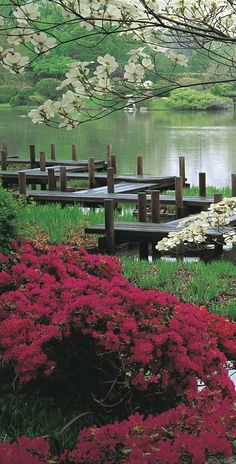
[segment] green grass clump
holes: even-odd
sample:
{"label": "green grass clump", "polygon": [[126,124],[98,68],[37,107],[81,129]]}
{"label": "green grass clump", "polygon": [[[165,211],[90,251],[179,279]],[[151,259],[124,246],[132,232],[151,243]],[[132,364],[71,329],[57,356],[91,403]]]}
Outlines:
{"label": "green grass clump", "polygon": [[[224,197],[231,197],[231,188],[228,186],[220,188],[221,187],[211,186],[207,186],[206,189],[206,196],[209,197],[214,196],[215,193],[220,193]],[[190,187],[185,187],[183,190],[183,195],[186,196],[199,196],[199,187],[195,185],[194,185]],[[176,192],[169,190],[163,193],[172,195]]]}
{"label": "green grass clump", "polygon": [[[21,213],[22,235],[26,238],[32,237],[33,231],[35,229],[39,229],[46,234],[52,243],[58,243],[67,241],[72,236],[76,233],[83,234],[86,226],[102,223],[105,221],[104,208],[85,208],[78,204],[62,206],[56,203],[55,204],[37,205],[33,202],[30,202],[29,205],[22,209]],[[115,220],[130,221],[135,220],[131,208],[122,213],[117,209],[115,212]]]}
{"label": "green grass clump", "polygon": [[173,262],[158,260],[152,263],[144,261],[140,262],[131,258],[122,258],[122,262],[126,278],[136,285],[145,288],[157,288],[162,291],[167,291],[177,296],[180,300],[201,306],[206,306],[210,312],[217,313],[236,321],[236,266],[228,262],[220,261],[215,261],[206,264],[202,262],[193,263],[173,261]]}
{"label": "green grass clump", "polygon": [[[206,196],[212,196],[216,193],[220,193],[224,196],[222,197],[231,197],[231,188],[228,186],[221,188],[214,186],[207,186],[206,189]],[[189,188],[184,188],[183,193],[183,194],[187,196],[190,195],[199,195],[199,187],[194,185]]]}

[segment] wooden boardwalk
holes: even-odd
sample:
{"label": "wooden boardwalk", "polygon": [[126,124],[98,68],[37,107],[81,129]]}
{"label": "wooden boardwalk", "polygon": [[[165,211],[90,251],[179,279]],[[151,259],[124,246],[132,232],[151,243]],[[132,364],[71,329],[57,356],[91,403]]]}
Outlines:
{"label": "wooden boardwalk", "polygon": [[[83,190],[72,192],[66,192],[43,190],[45,191],[27,190],[27,195],[33,198],[38,203],[56,202],[65,204],[68,203],[79,203],[93,206],[94,205],[103,205],[106,200],[113,200],[117,203],[124,203],[136,205],[138,202],[138,195],[134,193],[124,193],[126,188],[126,185],[128,185],[126,192],[128,190],[129,186],[134,184],[117,184],[115,187],[115,193],[107,193],[107,187]],[[191,207],[197,207],[201,209],[207,208],[214,201],[213,197],[191,196],[183,196],[183,203],[184,207],[191,209]],[[160,201],[162,205],[174,205],[176,200],[175,195],[160,194]],[[138,189],[142,191],[150,184],[141,184],[138,185]],[[151,195],[148,193],[146,197],[149,204],[151,201]],[[18,195],[18,192],[14,192],[14,195]]]}
{"label": "wooden boardwalk", "polygon": [[[79,160],[72,160],[68,159],[64,160],[59,160],[45,159],[45,163],[46,167],[55,167],[59,165],[61,166],[82,167],[87,167],[88,165],[88,160],[83,159]],[[31,160],[27,159],[22,159],[16,156],[17,157],[7,157],[6,161],[8,165],[25,165],[29,165]],[[98,170],[105,170],[107,166],[107,162],[103,160],[94,160],[95,165]],[[36,159],[34,161],[34,167],[39,169],[40,165],[40,160]],[[1,158],[0,161],[0,167],[2,163],[2,162]]]}
{"label": "wooden boardwalk", "polygon": [[[18,172],[25,173],[27,184],[39,184],[37,185],[48,183],[48,171],[51,166],[44,171],[43,171],[38,168],[34,169],[26,169],[19,171],[10,171],[6,170],[0,171],[0,176],[5,183],[6,184],[18,184]],[[175,176],[164,176],[160,177],[154,176],[132,175],[114,175],[114,183],[144,183],[155,183],[156,188],[162,189],[175,188]],[[78,172],[81,171],[85,171],[85,168],[80,166],[70,166],[66,166],[66,180],[69,181],[89,181],[89,173],[85,172]],[[96,184],[102,186],[107,184],[107,173],[99,173],[95,172],[93,177]],[[59,180],[60,176],[60,166],[56,165],[54,169],[54,175],[56,180]]]}
{"label": "wooden boardwalk", "polygon": [[[163,238],[167,236],[169,232],[174,232],[181,229],[181,223],[187,218],[183,218],[164,223],[133,222],[114,222],[114,239],[115,245],[128,242],[149,243],[155,244]],[[85,234],[98,234],[106,237],[106,247],[109,251],[109,243],[108,243],[110,231],[106,228],[105,223],[91,226],[85,228]],[[207,239],[214,243],[214,239],[221,241],[222,237],[222,233],[216,229],[211,229],[207,234]],[[228,227],[236,227],[236,215],[231,217]]]}

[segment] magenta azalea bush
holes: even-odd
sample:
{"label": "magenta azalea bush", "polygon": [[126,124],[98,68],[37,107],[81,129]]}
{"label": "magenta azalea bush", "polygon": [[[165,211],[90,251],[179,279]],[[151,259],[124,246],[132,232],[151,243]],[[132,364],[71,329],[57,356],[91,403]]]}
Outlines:
{"label": "magenta azalea bush", "polygon": [[[209,453],[220,453],[226,457],[233,453],[232,444],[236,436],[235,389],[225,366],[228,359],[233,360],[236,355],[236,325],[221,316],[208,314],[207,309],[180,302],[174,295],[153,290],[142,290],[129,283],[124,277],[118,260],[106,257],[89,255],[83,248],[78,251],[66,246],[44,245],[22,241],[15,244],[14,252],[8,256],[0,255],[2,271],[0,277],[0,344],[3,367],[11,367],[12,376],[16,376],[21,384],[39,381],[43,378],[53,379],[67,377],[66,368],[76,378],[78,388],[94,400],[94,404],[101,409],[108,407],[114,423],[90,427],[81,431],[75,449],[71,451],[65,451],[62,456],[52,457],[46,441],[44,454],[39,454],[35,448],[20,438],[15,444],[0,444],[0,463],[7,464],[10,454],[19,455],[19,460],[10,462],[33,464],[49,462],[83,464],[138,464],[151,463],[176,464],[184,462],[203,463]],[[199,393],[199,381],[204,382],[205,388]]]}

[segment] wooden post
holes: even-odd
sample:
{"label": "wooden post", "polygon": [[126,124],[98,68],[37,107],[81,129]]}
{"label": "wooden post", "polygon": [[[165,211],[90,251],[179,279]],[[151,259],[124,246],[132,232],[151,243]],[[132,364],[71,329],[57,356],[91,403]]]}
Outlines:
{"label": "wooden post", "polygon": [[[145,192],[142,192],[138,193],[138,218],[139,222],[147,222],[147,201],[146,194]],[[139,255],[140,259],[148,260],[148,243],[146,242],[140,242],[139,245]]]}
{"label": "wooden post", "polygon": [[7,169],[7,151],[3,149],[2,151],[1,149],[1,166],[3,171],[6,171]]}
{"label": "wooden post", "polygon": [[112,199],[107,199],[104,201],[105,215],[105,221],[106,241],[106,251],[108,255],[114,254],[115,248],[115,242],[114,221],[114,203]]}
{"label": "wooden post", "polygon": [[151,192],[151,219],[152,223],[160,223],[160,191],[158,190],[154,190],[152,191]]}
{"label": "wooden post", "polygon": [[223,197],[224,196],[220,193],[215,193],[214,196],[214,203],[218,203],[218,202],[222,201]]}
{"label": "wooden post", "polygon": [[113,145],[109,144],[107,146],[107,167],[111,167],[111,160],[112,150],[112,146]]}
{"label": "wooden post", "polygon": [[138,156],[137,159],[137,175],[143,175],[143,158],[142,156]]}
{"label": "wooden post", "polygon": [[107,170],[107,193],[114,193],[114,168],[112,167],[108,167]]}
{"label": "wooden post", "polygon": [[236,174],[232,174],[231,177],[231,193],[232,197],[236,197]]}
{"label": "wooden post", "polygon": [[72,144],[72,159],[73,161],[77,161],[78,159],[78,153],[77,144]]}
{"label": "wooden post", "polygon": [[67,187],[66,170],[66,166],[61,166],[60,169],[60,190],[61,192],[65,192]]}
{"label": "wooden post", "polygon": [[89,189],[93,188],[95,187],[95,183],[94,168],[94,157],[93,159],[92,157],[88,159],[88,177]]}
{"label": "wooden post", "polygon": [[184,156],[180,156],[179,159],[179,177],[182,177],[182,183],[184,189],[185,186],[185,180],[186,176],[185,171],[185,158]]}
{"label": "wooden post", "polygon": [[176,212],[176,218],[178,219],[183,217],[183,201],[182,182],[182,177],[176,177],[175,182],[175,194]]}
{"label": "wooden post", "polygon": [[8,156],[8,145],[6,141],[3,141],[2,143],[2,147],[3,151],[5,151],[6,152],[6,156]]}
{"label": "wooden post", "polygon": [[203,172],[199,172],[199,196],[207,197],[206,196],[206,173]]}
{"label": "wooden post", "polygon": [[56,187],[55,172],[54,168],[48,168],[48,189],[52,191],[56,189]]}
{"label": "wooden post", "polygon": [[[151,222],[154,223],[160,223],[160,192],[158,189],[157,191],[153,190],[152,192],[151,190]],[[153,260],[157,258],[160,254],[156,249],[156,243],[153,243],[152,246],[152,258]]]}
{"label": "wooden post", "polygon": [[46,169],[46,163],[45,156],[45,152],[40,152],[40,171],[45,171]]}
{"label": "wooden post", "polygon": [[26,173],[22,171],[19,171],[18,174],[18,184],[19,194],[24,195],[26,195]]}
{"label": "wooden post", "polygon": [[51,160],[56,160],[56,149],[55,144],[51,144],[50,149],[50,154]]}
{"label": "wooden post", "polygon": [[114,174],[118,173],[117,172],[117,168],[116,155],[112,154],[111,157],[111,164],[110,164],[114,171]]}
{"label": "wooden post", "polygon": [[36,157],[35,152],[35,145],[31,145],[29,146],[30,158],[30,165],[31,169],[34,169],[35,167],[35,161]]}

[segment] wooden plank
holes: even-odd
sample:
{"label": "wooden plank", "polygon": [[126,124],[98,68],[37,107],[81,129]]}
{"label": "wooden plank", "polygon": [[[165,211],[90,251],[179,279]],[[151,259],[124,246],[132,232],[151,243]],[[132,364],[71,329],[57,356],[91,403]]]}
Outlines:
{"label": "wooden plank", "polygon": [[[137,204],[138,200],[138,195],[134,193],[126,193],[118,192],[111,194],[104,192],[104,187],[101,187],[102,191],[97,190],[99,189],[88,190],[84,190],[72,192],[47,191],[45,192],[28,190],[26,193],[37,201],[48,201],[68,202],[84,203],[82,202],[91,203],[98,203],[103,204],[105,199],[112,199],[117,202],[123,203]],[[213,197],[201,197],[187,196],[183,198],[183,202],[184,206],[197,206],[200,208],[208,207],[213,201]],[[160,204],[166,204],[173,205],[175,202],[175,197],[172,195],[160,195]],[[151,195],[147,193],[147,202],[150,203],[151,201]]]}
{"label": "wooden plank", "polygon": [[[46,166],[50,166],[52,167],[60,163],[60,165],[75,166],[87,166],[88,164],[88,160],[69,160],[71,159],[65,160],[59,160],[47,159],[45,160]],[[8,163],[10,164],[25,165],[30,164],[30,160],[29,159],[25,159],[19,158],[15,156],[9,156],[8,159]],[[106,161],[102,160],[95,160],[95,167],[100,168],[106,169],[107,164]],[[40,160],[35,160],[35,166],[39,166],[40,164]],[[0,163],[1,165],[1,160]]]}
{"label": "wooden plank", "polygon": [[[157,189],[174,188],[175,177],[164,177],[142,176],[126,176],[114,175],[114,181],[117,183],[125,182],[142,184],[149,183],[155,183]],[[37,168],[35,169],[27,169],[23,170],[27,173],[27,177],[32,181],[38,181],[40,184],[40,180],[44,178],[47,179],[47,167],[45,172]],[[85,172],[77,172],[81,170],[76,168],[73,169],[67,167],[68,172],[67,179],[70,180],[89,180],[89,174]],[[0,171],[0,176],[7,181],[13,179],[17,182],[18,176],[18,171]],[[94,178],[97,184],[98,181],[106,185],[107,183],[107,174],[95,173]],[[60,166],[58,160],[56,165],[47,166],[56,168],[55,176],[59,176],[59,172]]]}
{"label": "wooden plank", "polygon": [[[180,219],[167,223],[163,223],[159,224],[140,222],[115,222],[114,224],[115,240],[120,243],[128,241],[135,242],[135,241],[140,242],[145,240],[152,243],[159,241],[162,238],[166,236],[169,232],[173,232],[177,230],[177,226],[185,219]],[[100,224],[92,226],[85,228],[85,233],[90,234],[105,234],[105,224]],[[222,237],[222,233],[217,230],[212,229],[208,231],[207,236],[211,239]],[[235,227],[236,223],[236,215],[231,217],[230,225]],[[182,229],[178,227],[178,231]]]}

